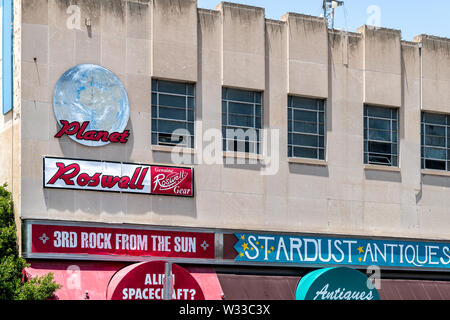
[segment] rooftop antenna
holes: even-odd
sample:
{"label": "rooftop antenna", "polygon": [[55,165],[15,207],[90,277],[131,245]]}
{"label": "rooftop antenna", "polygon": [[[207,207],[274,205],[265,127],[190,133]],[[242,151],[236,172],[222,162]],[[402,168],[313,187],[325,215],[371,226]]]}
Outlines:
{"label": "rooftop antenna", "polygon": [[330,0],[323,0],[323,14],[326,19],[328,19],[329,25],[332,29],[334,29],[335,11],[337,8],[344,5],[344,1]]}

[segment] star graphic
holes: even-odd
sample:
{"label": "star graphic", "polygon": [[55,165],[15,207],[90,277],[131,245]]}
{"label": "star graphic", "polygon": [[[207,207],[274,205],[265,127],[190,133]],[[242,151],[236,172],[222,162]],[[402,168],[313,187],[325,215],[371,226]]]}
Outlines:
{"label": "star graphic", "polygon": [[264,246],[261,245],[261,249],[264,249]]}
{"label": "star graphic", "polygon": [[358,258],[359,262],[362,262],[362,258],[360,257]]}
{"label": "star graphic", "polygon": [[244,240],[245,240],[245,235],[241,235],[241,239]]}
{"label": "star graphic", "polygon": [[270,249],[272,251],[274,251],[275,249],[272,245]]}
{"label": "star graphic", "polygon": [[360,254],[364,253],[364,249],[361,245],[358,249],[358,253]]}
{"label": "star graphic", "polygon": [[244,242],[244,244],[240,246],[242,246],[244,250],[244,251],[249,249],[248,245],[249,244]]}
{"label": "star graphic", "polygon": [[268,251],[269,255],[271,252],[269,249]]}
{"label": "star graphic", "polygon": [[206,239],[200,246],[202,247],[205,252],[209,246],[209,245],[206,241]]}
{"label": "star graphic", "polygon": [[46,242],[50,239],[49,238],[44,232],[39,238],[45,246]]}
{"label": "star graphic", "polygon": [[244,255],[244,253],[242,251],[240,254],[240,257],[243,257]]}

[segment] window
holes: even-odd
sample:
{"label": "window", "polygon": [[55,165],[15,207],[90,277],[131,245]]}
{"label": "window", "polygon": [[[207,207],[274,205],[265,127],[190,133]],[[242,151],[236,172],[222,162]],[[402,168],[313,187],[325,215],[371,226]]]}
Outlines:
{"label": "window", "polygon": [[260,143],[260,138],[262,126],[262,92],[247,91],[227,88],[222,88],[222,124],[223,146],[223,151],[242,152],[260,154],[261,150]]}
{"label": "window", "polygon": [[194,84],[190,84],[177,82],[172,82],[152,79],[152,145],[158,145],[175,146],[193,148],[194,144],[194,118],[195,96],[195,89]]}
{"label": "window", "polygon": [[394,108],[389,108],[369,106],[364,106],[364,163],[397,167],[398,165],[398,110]]}
{"label": "window", "polygon": [[450,171],[450,115],[445,115],[429,113],[422,113],[421,118],[421,165],[422,169],[443,170]]}
{"label": "window", "polygon": [[308,158],[312,159],[325,160],[325,119],[324,100],[311,99],[289,96],[288,99],[288,157]]}

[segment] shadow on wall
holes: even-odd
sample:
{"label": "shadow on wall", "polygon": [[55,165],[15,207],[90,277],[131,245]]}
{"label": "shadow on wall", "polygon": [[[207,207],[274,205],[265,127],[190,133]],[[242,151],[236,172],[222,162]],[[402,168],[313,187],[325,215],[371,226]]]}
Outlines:
{"label": "shadow on wall", "polygon": [[401,183],[402,181],[401,173],[399,172],[380,171],[370,170],[365,170],[365,178],[368,180],[376,180],[381,181],[394,182]]}
{"label": "shadow on wall", "polygon": [[325,177],[329,177],[329,171],[328,166],[318,166],[302,164],[293,163],[289,163],[289,172],[292,174],[308,175],[312,176]]}

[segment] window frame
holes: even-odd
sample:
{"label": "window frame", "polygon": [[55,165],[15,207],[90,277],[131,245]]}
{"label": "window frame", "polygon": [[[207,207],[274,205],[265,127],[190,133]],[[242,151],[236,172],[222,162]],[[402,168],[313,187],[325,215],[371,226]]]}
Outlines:
{"label": "window frame", "polygon": [[[151,145],[156,146],[179,147],[191,149],[195,149],[195,131],[196,109],[196,84],[192,82],[187,82],[181,81],[152,78],[151,89]],[[173,142],[161,142],[160,134],[169,137],[169,135],[173,138],[173,132],[179,129],[184,129],[189,131],[189,135],[183,135],[188,138],[187,145]],[[160,95],[175,97],[182,97],[185,99],[185,103],[184,107],[179,107],[171,105],[160,105]],[[159,85],[161,82],[171,84],[181,84],[185,86],[185,94],[179,93],[163,91],[160,90]],[[185,112],[185,119],[180,119],[165,117],[160,117],[161,113],[161,108],[169,110],[181,110]],[[185,126],[176,129],[170,133],[160,131],[159,126],[159,121],[164,121],[174,123],[181,123]],[[192,111],[192,120],[190,120],[190,111]],[[156,135],[156,145],[154,142],[154,135]],[[189,87],[192,87],[192,93],[190,93]],[[190,98],[192,101],[192,106],[190,106]],[[154,95],[156,95],[156,100],[155,102]],[[157,127],[153,126],[156,122]],[[154,112],[154,108],[156,108],[156,113]],[[191,133],[190,127],[193,129]]]}
{"label": "window frame", "polygon": [[[288,123],[287,128],[287,152],[288,158],[295,159],[301,159],[322,161],[326,161],[327,157],[327,116],[326,111],[327,103],[326,99],[305,97],[293,95],[288,95],[287,108],[287,119]],[[314,147],[305,145],[294,144],[294,135],[312,136],[317,138],[317,146]],[[316,110],[293,106],[293,102],[294,98],[315,101],[316,103]],[[312,122],[307,120],[295,120],[295,111],[310,112],[316,113],[316,121]],[[296,131],[294,125],[296,122],[313,124],[317,128],[315,133]],[[316,157],[303,157],[295,155],[294,148],[299,148],[316,150]],[[320,114],[323,113],[323,122],[320,122]],[[323,134],[321,134],[320,129],[321,124],[323,127]],[[323,146],[321,146],[321,137],[323,140]],[[320,151],[323,151],[323,157],[321,157]],[[292,134],[292,142],[290,137]]]}
{"label": "window frame", "polygon": [[[426,111],[421,111],[420,133],[421,137],[421,170],[431,170],[439,172],[450,172],[450,114],[441,113]],[[439,159],[435,158],[427,157],[424,149],[428,148],[444,150],[445,159]],[[428,144],[426,145],[427,137],[432,137],[441,138],[445,139],[445,147]],[[427,135],[427,127],[432,126],[444,128],[444,135],[442,136],[430,134]],[[426,115],[430,115],[434,116],[443,117],[445,124],[441,124],[428,122],[425,122]],[[426,167],[427,160],[431,161],[440,162],[444,162],[445,169],[442,169]]]}
{"label": "window frame", "polygon": [[[364,165],[368,165],[383,166],[389,168],[400,168],[400,141],[399,137],[400,123],[399,114],[400,116],[399,108],[388,106],[384,106],[369,104],[364,104],[363,111],[363,161]],[[370,143],[389,144],[391,151],[388,153],[370,151]],[[390,117],[377,116],[369,115],[369,108],[390,110]],[[370,125],[371,120],[389,121],[389,129],[371,128]],[[390,141],[371,138],[371,132],[389,132]],[[380,161],[371,161],[371,156],[374,157],[378,156],[379,158],[390,155],[390,159],[386,158],[390,163],[384,163]],[[394,153],[392,145],[396,145],[396,149]],[[396,122],[396,126],[394,131],[393,122]],[[392,161],[395,157],[397,162]],[[394,140],[394,132],[396,135]],[[393,116],[395,111],[395,117]]]}
{"label": "window frame", "polygon": [[[222,139],[222,151],[224,152],[252,154],[253,155],[262,155],[262,131],[264,128],[264,92],[262,91],[238,88],[223,86],[222,88],[221,107]],[[256,133],[256,140],[247,140],[247,135],[244,140],[238,140],[235,134],[233,140],[228,139],[226,133],[228,129],[237,130],[245,130],[254,129]],[[229,90],[234,90],[232,91],[249,93],[253,95],[253,102],[229,98]],[[250,114],[230,112],[230,103],[232,103],[251,106],[253,112]],[[230,115],[236,117],[242,117],[251,118],[254,126],[249,126],[233,124],[230,124]],[[244,150],[239,150],[239,143],[244,143]],[[233,149],[228,148],[230,142],[233,142]],[[258,107],[260,110],[259,115],[257,111]],[[257,126],[258,122],[259,117],[259,126]],[[224,121],[226,118],[226,124]]]}

